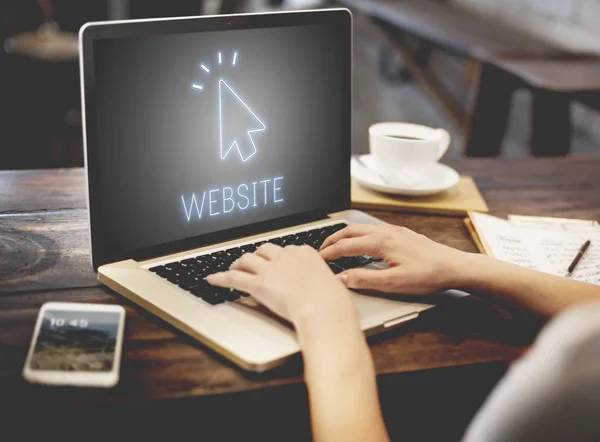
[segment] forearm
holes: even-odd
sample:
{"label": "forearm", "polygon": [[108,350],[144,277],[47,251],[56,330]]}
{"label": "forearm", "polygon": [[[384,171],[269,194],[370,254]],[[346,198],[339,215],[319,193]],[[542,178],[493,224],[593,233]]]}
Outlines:
{"label": "forearm", "polygon": [[578,303],[600,299],[600,287],[566,278],[527,269],[499,261],[483,255],[470,254],[461,265],[462,270],[457,269],[458,280],[453,285],[472,292],[476,292],[501,302],[505,302],[536,313],[546,317],[551,317],[566,308]]}
{"label": "forearm", "polygon": [[365,441],[387,441],[388,437],[381,414],[372,359],[363,334],[358,325],[356,314],[353,309],[341,308],[335,317],[319,318],[318,314],[300,321],[296,326],[303,351],[305,366],[305,374],[309,396],[314,441],[340,442]]}

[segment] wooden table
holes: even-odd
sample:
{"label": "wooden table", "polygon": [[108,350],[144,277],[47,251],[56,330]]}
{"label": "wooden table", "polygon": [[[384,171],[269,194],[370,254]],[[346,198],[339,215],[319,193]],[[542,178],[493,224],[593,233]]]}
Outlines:
{"label": "wooden table", "polygon": [[[306,440],[310,435],[300,359],[259,377],[245,373],[201,345],[97,283],[89,264],[84,170],[60,170],[0,172],[0,406],[2,422],[10,422],[6,410],[17,415],[55,416],[52,422],[61,424],[68,409],[69,425],[108,414],[102,422],[120,422],[151,433],[161,423],[193,431],[201,426],[203,434],[259,436],[264,439]],[[419,435],[408,440],[435,440],[436,435],[444,434],[443,440],[458,440],[469,419],[507,366],[531,344],[537,325],[528,320],[510,318],[501,310],[473,297],[440,306],[406,327],[371,339],[386,420],[393,435]],[[120,382],[116,388],[108,390],[53,388],[30,385],[23,381],[21,372],[38,310],[47,301],[118,303],[127,307],[127,326]],[[501,216],[511,213],[600,219],[600,159],[593,158],[503,160],[474,159],[452,164],[462,173],[474,176],[493,213]],[[405,225],[453,247],[469,251],[476,250],[460,219],[373,211],[376,216],[393,223]],[[224,425],[234,416],[236,425]]]}
{"label": "wooden table", "polygon": [[[429,62],[432,51],[440,50],[468,61],[470,67],[475,67],[483,57],[488,57],[493,54],[504,53],[538,55],[563,54],[564,50],[513,26],[474,13],[467,8],[461,8],[448,1],[416,0],[336,0],[340,4],[369,17],[379,28],[382,39],[393,55],[401,59],[404,67],[419,85],[438,102],[459,125],[463,125],[469,118],[469,110],[461,97],[455,96],[455,90],[448,90],[442,78],[432,68]],[[475,77],[476,69],[470,68],[468,77]],[[385,66],[387,60],[383,59],[381,65]]]}
{"label": "wooden table", "polygon": [[560,156],[569,154],[573,130],[571,120],[571,103],[579,101],[595,108],[600,108],[600,55],[575,54],[546,56],[537,56],[518,54],[497,54],[491,56],[482,55],[479,80],[475,91],[473,103],[466,127],[466,140],[465,154],[472,156],[499,156],[505,133],[508,125],[514,92],[519,89],[527,90],[531,93],[530,150],[535,156]]}

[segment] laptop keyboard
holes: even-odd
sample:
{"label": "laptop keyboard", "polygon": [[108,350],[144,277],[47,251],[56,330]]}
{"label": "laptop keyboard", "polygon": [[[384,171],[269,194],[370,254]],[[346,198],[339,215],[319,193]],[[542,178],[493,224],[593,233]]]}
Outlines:
{"label": "laptop keyboard", "polygon": [[[248,296],[248,294],[240,291],[213,286],[208,283],[204,278],[211,274],[227,270],[231,264],[245,253],[252,253],[263,244],[269,242],[283,247],[290,245],[309,245],[318,250],[327,237],[347,226],[344,222],[333,225],[296,233],[258,242],[181,260],[150,268],[150,271],[207,302],[214,305]],[[328,263],[331,270],[336,274],[340,273],[344,270],[363,266],[379,259],[363,256],[356,257],[345,257]]]}

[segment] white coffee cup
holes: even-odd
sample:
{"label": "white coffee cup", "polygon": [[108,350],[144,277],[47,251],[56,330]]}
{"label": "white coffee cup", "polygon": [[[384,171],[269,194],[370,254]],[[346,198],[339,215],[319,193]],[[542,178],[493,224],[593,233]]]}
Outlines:
{"label": "white coffee cup", "polygon": [[372,125],[369,129],[369,136],[370,152],[379,173],[385,176],[392,185],[413,185],[424,179],[432,166],[440,160],[449,148],[451,139],[449,133],[443,129],[436,129],[416,124],[396,122],[383,122]]}

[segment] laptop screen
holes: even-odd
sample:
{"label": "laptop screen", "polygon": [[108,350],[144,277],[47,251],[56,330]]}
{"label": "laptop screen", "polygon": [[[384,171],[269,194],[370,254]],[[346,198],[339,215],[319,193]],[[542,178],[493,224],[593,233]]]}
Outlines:
{"label": "laptop screen", "polygon": [[201,236],[207,244],[216,233],[292,216],[328,210],[349,193],[347,180],[349,147],[343,111],[348,99],[342,71],[348,69],[344,55],[348,37],[323,22],[318,24],[251,29],[100,38],[93,41],[94,69],[95,180],[100,183],[95,197],[99,207],[97,221],[102,223],[104,248],[113,256],[124,257],[134,251]]}

